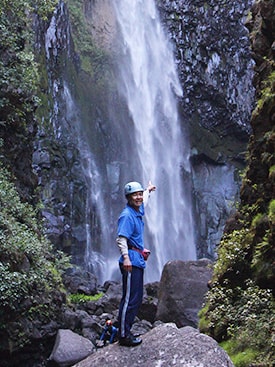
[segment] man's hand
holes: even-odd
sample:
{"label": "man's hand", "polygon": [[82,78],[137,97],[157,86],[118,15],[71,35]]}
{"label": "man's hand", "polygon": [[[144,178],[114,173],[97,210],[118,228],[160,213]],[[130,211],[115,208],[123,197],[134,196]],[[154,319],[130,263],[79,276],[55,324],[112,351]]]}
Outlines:
{"label": "man's hand", "polygon": [[132,270],[132,264],[128,255],[124,255],[123,258],[123,267],[125,271],[127,271],[131,272]]}
{"label": "man's hand", "polygon": [[149,181],[147,188],[147,189],[149,192],[150,194],[151,191],[155,191],[156,190],[156,186],[151,183],[151,181]]}

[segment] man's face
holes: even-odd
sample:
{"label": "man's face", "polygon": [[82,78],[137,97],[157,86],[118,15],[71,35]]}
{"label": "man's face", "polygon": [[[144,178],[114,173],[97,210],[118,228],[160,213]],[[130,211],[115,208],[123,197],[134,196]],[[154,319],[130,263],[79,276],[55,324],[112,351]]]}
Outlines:
{"label": "man's face", "polygon": [[138,210],[141,205],[142,205],[143,201],[143,193],[141,190],[140,192],[136,192],[130,195],[129,196],[128,200],[129,204],[137,210]]}

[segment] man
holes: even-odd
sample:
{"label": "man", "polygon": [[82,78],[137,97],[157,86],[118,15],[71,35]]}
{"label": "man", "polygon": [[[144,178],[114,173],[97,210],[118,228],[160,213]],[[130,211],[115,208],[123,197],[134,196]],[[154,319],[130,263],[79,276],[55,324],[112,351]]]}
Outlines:
{"label": "man", "polygon": [[144,214],[144,207],[148,200],[150,192],[157,188],[149,182],[148,188],[144,190],[142,186],[139,182],[130,182],[125,185],[124,192],[128,203],[121,213],[118,220],[117,243],[121,253],[119,264],[122,275],[123,294],[120,304],[118,320],[119,322],[119,341],[120,345],[129,346],[137,346],[143,341],[139,338],[134,336],[130,331],[136,315],[142,302],[143,294],[143,275],[146,261],[149,255],[150,251],[145,249],[143,237],[144,225],[142,218]]}

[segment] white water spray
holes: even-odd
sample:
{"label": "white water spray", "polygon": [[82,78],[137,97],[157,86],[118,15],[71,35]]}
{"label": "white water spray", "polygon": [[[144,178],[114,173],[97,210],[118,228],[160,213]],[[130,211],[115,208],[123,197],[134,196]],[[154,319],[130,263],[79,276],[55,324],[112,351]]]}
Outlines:
{"label": "white water spray", "polygon": [[[66,119],[72,123],[76,128],[75,135],[80,156],[80,165],[87,190],[86,192],[84,210],[85,208],[85,223],[83,223],[86,243],[84,258],[84,268],[96,275],[98,280],[102,282],[111,279],[117,266],[118,251],[112,243],[110,236],[110,219],[109,210],[102,194],[104,184],[103,176],[96,164],[96,160],[90,149],[85,135],[85,131],[81,130],[82,126],[78,114],[78,109],[74,102],[68,85],[64,82],[64,88],[63,97],[66,107],[65,111]],[[94,236],[95,228],[100,228],[100,235]],[[92,218],[96,218],[97,223],[93,222]],[[72,197],[71,202],[75,202]]]}
{"label": "white water spray", "polygon": [[[126,167],[135,176],[127,177],[129,181],[133,180],[140,181],[146,186],[150,179],[157,187],[157,191],[153,193],[146,211],[145,245],[153,251],[146,272],[146,281],[159,280],[163,266],[167,261],[178,259],[187,260],[196,259],[196,254],[194,240],[189,178],[184,179],[183,172],[186,178],[190,171],[188,159],[189,148],[181,130],[177,106],[177,96],[183,96],[173,57],[173,52],[162,28],[155,4],[153,0],[114,0],[113,2],[122,40],[121,45],[121,54],[118,61],[120,75],[119,80],[119,89],[127,104],[130,117],[128,134],[134,135],[135,145],[128,154],[132,157],[130,163],[131,167]],[[137,167],[142,167],[140,172]],[[123,139],[127,139],[126,133]]]}

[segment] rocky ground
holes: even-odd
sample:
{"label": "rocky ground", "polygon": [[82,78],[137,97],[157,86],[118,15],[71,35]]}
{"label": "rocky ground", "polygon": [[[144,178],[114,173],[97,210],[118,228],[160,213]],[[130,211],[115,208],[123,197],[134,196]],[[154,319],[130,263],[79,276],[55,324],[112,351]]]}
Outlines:
{"label": "rocky ground", "polygon": [[[67,301],[63,305],[63,310],[58,319],[50,319],[44,324],[35,320],[26,319],[24,332],[28,334],[31,344],[12,352],[1,352],[1,367],[60,367],[71,366],[89,355],[103,356],[111,352],[119,358],[120,353],[124,352],[118,344],[99,349],[97,344],[104,327],[107,318],[111,319],[116,327],[118,311],[122,288],[120,282],[107,281],[102,285],[98,285],[96,277],[90,273],[79,269],[70,269],[64,277],[64,283],[67,295]],[[177,340],[187,340],[192,337],[194,341],[202,338],[197,330],[198,322],[198,313],[204,303],[204,296],[208,289],[208,283],[212,276],[211,262],[207,259],[195,261],[171,261],[165,265],[160,282],[149,283],[144,286],[144,295],[143,302],[132,329],[132,333],[142,335],[143,341],[142,347],[138,349],[142,356],[142,360],[147,360],[151,354],[152,342],[156,351],[161,349],[166,350],[165,355],[170,342],[176,348],[173,353],[178,354],[177,349],[181,347]],[[96,301],[91,297],[88,301],[86,296],[92,296],[102,294]],[[159,329],[159,326],[173,323],[166,329]],[[211,341],[210,350],[217,348],[211,344],[216,342]],[[186,332],[181,329],[187,327]],[[128,353],[131,348],[126,348]],[[73,296],[77,296],[77,302]],[[161,359],[164,358],[160,352]]]}

